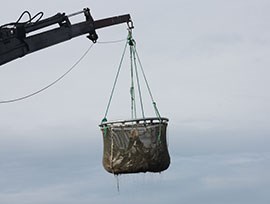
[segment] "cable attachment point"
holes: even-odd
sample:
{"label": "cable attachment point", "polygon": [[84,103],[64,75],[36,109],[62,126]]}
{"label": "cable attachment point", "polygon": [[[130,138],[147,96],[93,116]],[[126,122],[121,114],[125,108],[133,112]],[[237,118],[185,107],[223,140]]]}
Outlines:
{"label": "cable attachment point", "polygon": [[127,22],[128,28],[129,30],[134,29],[134,25],[132,20],[131,19]]}
{"label": "cable attachment point", "polygon": [[130,29],[128,29],[128,43],[130,46],[134,46],[135,45],[135,41],[132,37],[132,30]]}

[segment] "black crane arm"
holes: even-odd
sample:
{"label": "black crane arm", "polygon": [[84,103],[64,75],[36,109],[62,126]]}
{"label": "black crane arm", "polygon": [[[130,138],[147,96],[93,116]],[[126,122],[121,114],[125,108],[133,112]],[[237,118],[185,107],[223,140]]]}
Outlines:
{"label": "black crane arm", "polygon": [[[99,36],[96,33],[96,29],[104,28],[105,27],[123,23],[127,23],[129,28],[134,28],[129,14],[107,18],[106,19],[96,20],[93,19],[88,8],[85,8],[84,10],[67,16],[67,15],[59,13],[51,17],[33,22],[30,21],[22,23],[17,22],[4,25],[0,27],[0,65],[2,65],[13,60],[31,53],[45,48],[71,39],[81,35],[88,34],[87,37],[95,43]],[[74,24],[71,24],[69,18],[80,13],[84,13],[86,20],[82,22]],[[53,26],[57,25],[57,28],[50,29],[49,26]],[[46,31],[42,31],[42,29],[47,29]]]}

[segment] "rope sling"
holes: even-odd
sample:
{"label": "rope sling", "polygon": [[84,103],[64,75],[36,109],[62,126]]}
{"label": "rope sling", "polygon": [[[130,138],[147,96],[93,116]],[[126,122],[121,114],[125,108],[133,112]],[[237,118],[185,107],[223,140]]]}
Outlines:
{"label": "rope sling", "polygon": [[[160,172],[167,169],[170,163],[170,157],[168,151],[166,137],[166,130],[168,122],[168,118],[161,117],[155,101],[152,94],[136,48],[136,43],[132,36],[131,30],[130,29],[125,46],[120,61],[106,109],[104,117],[100,125],[101,130],[103,134],[104,149],[103,154],[103,166],[109,173],[117,174],[147,172]],[[130,62],[130,89],[131,111],[131,119],[127,120],[113,121],[108,121],[107,117],[113,96],[128,46],[129,46]],[[139,77],[139,70],[141,73],[150,96],[156,117],[145,117],[141,85]],[[138,105],[141,111],[141,118],[138,117]],[[137,94],[139,99],[139,106],[137,103]]]}

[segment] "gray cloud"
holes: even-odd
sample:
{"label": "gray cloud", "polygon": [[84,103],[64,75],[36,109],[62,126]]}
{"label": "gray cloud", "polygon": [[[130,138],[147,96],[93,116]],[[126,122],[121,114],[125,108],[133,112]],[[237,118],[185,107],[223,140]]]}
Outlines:
{"label": "gray cloud", "polygon": [[[149,174],[131,175],[127,175],[119,176],[120,186],[120,193],[117,192],[116,183],[116,179],[102,170],[96,163],[85,158],[77,160],[78,157],[71,158],[67,156],[62,158],[60,162],[55,164],[51,161],[57,160],[51,155],[45,164],[48,166],[37,165],[39,158],[31,158],[30,162],[23,161],[20,165],[12,165],[5,167],[9,172],[9,186],[6,182],[6,188],[1,190],[0,199],[3,203],[15,203],[20,200],[24,203],[35,203],[39,201],[41,203],[85,203],[93,201],[101,203],[105,203],[109,202],[113,203],[126,202],[135,203],[144,201],[150,203],[163,203],[168,199],[173,203],[178,203],[180,199],[183,203],[213,203],[217,202],[224,203],[253,203],[259,198],[263,204],[268,202],[268,194],[266,190],[269,188],[269,182],[268,169],[270,164],[269,162],[269,153],[253,154],[250,153],[246,154],[241,153],[239,154],[228,154],[178,157],[174,155],[172,165],[167,172],[160,175]],[[69,165],[64,164],[69,161]]]}

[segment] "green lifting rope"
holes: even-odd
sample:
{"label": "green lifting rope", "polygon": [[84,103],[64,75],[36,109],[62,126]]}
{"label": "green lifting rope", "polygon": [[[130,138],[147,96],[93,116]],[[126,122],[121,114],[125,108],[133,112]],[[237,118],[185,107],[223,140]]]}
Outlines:
{"label": "green lifting rope", "polygon": [[[130,47],[130,60],[131,82],[130,92],[131,98],[131,118],[133,119],[137,119],[136,104],[135,87],[135,80],[137,86],[140,102],[141,109],[142,113],[142,117],[145,118],[143,103],[142,95],[139,77],[137,60],[141,71],[152,102],[155,112],[156,116],[160,119],[161,122],[161,117],[159,112],[155,101],[151,92],[150,87],[148,82],[141,62],[138,53],[136,49],[136,43],[132,36],[132,33],[130,29],[128,34],[127,41],[125,45],[124,50],[121,57],[120,62],[115,78],[111,92],[108,104],[107,105],[104,117],[102,121],[102,123],[107,122],[107,117],[109,109],[113,96],[116,86],[119,75],[123,62],[124,57],[126,52],[127,46],[128,44]],[[159,136],[160,138],[161,131],[159,131]]]}
{"label": "green lifting rope", "polygon": [[119,75],[122,65],[126,50],[127,46],[128,43],[126,42],[123,53],[122,54],[119,66],[117,72],[114,82],[113,87],[111,91],[111,92],[108,104],[107,105],[104,118],[103,118],[102,122],[106,122],[107,120],[107,116],[109,109],[112,99],[115,89],[116,85]]}

